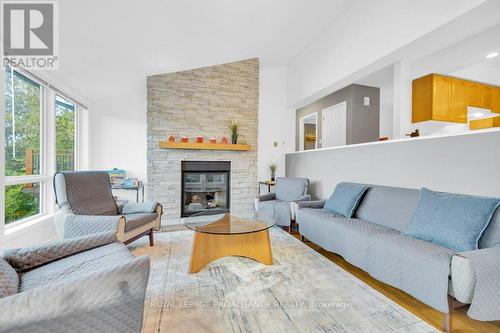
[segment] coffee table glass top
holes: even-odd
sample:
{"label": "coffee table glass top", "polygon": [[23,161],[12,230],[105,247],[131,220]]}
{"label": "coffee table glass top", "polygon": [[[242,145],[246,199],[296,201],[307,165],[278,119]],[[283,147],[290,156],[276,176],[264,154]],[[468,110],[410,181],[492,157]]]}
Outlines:
{"label": "coffee table glass top", "polygon": [[274,219],[266,218],[257,214],[250,216],[240,217],[234,214],[222,211],[215,212],[205,211],[189,216],[184,223],[187,228],[201,233],[226,235],[237,234],[244,234],[257,232],[266,230],[275,225]]}

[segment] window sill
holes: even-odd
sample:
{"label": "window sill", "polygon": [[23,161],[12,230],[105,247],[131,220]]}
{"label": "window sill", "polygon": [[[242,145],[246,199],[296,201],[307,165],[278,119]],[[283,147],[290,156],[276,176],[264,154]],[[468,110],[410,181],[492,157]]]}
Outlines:
{"label": "window sill", "polygon": [[3,240],[12,239],[18,234],[27,232],[44,224],[52,222],[54,214],[43,214],[15,224],[10,226],[8,225],[5,226],[5,236]]}

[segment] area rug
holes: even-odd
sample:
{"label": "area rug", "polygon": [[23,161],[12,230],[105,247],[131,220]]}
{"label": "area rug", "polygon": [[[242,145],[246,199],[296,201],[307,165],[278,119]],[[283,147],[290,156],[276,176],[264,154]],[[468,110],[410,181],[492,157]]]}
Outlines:
{"label": "area rug", "polygon": [[287,233],[278,228],[270,229],[274,265],[267,266],[246,258],[230,257],[219,259],[195,274],[187,274],[191,248],[192,230],[157,233],[154,247],[149,247],[146,238],[133,243],[130,247],[135,255],[148,255],[151,259],[151,273],[146,296],[143,333],[190,332],[336,332],[439,332],[434,328]]}

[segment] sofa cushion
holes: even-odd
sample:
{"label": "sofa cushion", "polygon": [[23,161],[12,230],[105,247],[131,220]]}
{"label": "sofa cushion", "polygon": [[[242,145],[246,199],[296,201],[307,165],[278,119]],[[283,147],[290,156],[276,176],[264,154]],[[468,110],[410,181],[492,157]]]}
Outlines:
{"label": "sofa cushion", "polygon": [[125,226],[125,232],[128,232],[151,222],[157,218],[159,214],[155,213],[135,213],[133,214],[125,214],[124,216],[126,221]]}
{"label": "sofa cushion", "polygon": [[276,181],[275,192],[277,200],[284,201],[294,201],[307,194],[307,190],[309,182],[310,181],[306,178],[278,177]]}
{"label": "sofa cushion", "polygon": [[342,256],[348,261],[354,265],[364,269],[366,268],[368,254],[370,250],[370,238],[374,235],[380,233],[398,234],[398,231],[362,220],[346,218],[338,214],[325,209],[301,209],[298,211],[300,231],[305,237],[329,251],[334,252]]}
{"label": "sofa cushion", "polygon": [[414,213],[420,199],[420,189],[414,189],[394,187],[374,185],[368,185],[368,188],[355,214],[355,217],[394,229],[401,231],[405,231]]}
{"label": "sofa cushion", "polygon": [[0,258],[0,298],[12,295],[18,293],[19,283],[19,277],[17,273],[14,268],[7,263],[3,258]]}
{"label": "sofa cushion", "polygon": [[413,238],[400,234],[379,233],[372,236],[366,271],[371,275],[381,281],[400,289],[419,299],[428,305],[442,312],[448,312],[447,296],[448,292],[448,279],[450,272],[450,262],[454,251],[437,244]]}
{"label": "sofa cushion", "polygon": [[440,244],[440,245],[460,252],[478,249],[478,242],[483,232],[488,225],[500,202],[498,198],[491,198],[439,192],[435,192],[422,187],[420,202],[405,234],[409,236]]}
{"label": "sofa cushion", "polygon": [[29,290],[49,284],[64,282],[72,279],[76,279],[88,274],[95,274],[95,272],[111,267],[130,260],[133,256],[124,244],[116,242],[111,244],[99,247],[67,257],[57,260],[27,272],[20,275],[20,291]]}
{"label": "sofa cushion", "polygon": [[348,183],[342,182],[337,185],[333,193],[330,197],[325,204],[324,208],[348,218],[351,218],[354,214],[362,199],[363,195],[367,189],[367,185],[360,184]]}

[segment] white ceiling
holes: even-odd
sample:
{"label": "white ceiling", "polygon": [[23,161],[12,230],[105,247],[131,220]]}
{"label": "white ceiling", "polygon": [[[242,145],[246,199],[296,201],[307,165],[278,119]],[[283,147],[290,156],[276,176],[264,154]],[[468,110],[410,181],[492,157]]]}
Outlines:
{"label": "white ceiling", "polygon": [[286,64],[323,30],[353,4],[355,0],[152,0],[143,1],[106,0],[60,0],[60,71],[48,73],[90,101],[144,89],[147,75],[172,72],[257,57],[261,59],[261,68],[269,68]]}

